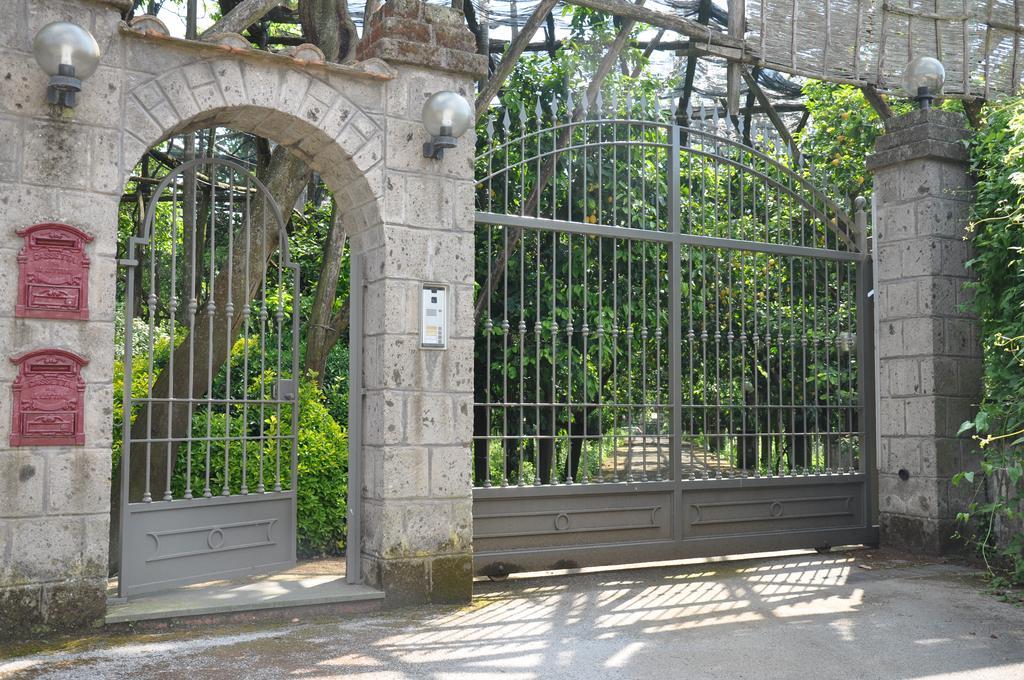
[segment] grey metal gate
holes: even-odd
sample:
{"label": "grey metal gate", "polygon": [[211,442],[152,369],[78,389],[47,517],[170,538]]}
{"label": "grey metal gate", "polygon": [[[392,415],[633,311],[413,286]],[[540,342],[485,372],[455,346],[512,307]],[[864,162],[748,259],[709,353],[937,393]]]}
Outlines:
{"label": "grey metal gate", "polygon": [[183,164],[162,179],[153,192],[140,233],[130,238],[122,262],[125,278],[123,429],[120,451],[121,529],[120,595],[128,596],[206,579],[273,569],[295,562],[298,396],[299,270],[289,259],[287,233],[281,211],[263,183],[242,165],[225,159],[199,159]]}
{"label": "grey metal gate", "polygon": [[477,573],[499,575],[513,571],[873,542],[874,379],[871,265],[862,199],[853,218],[813,183],[817,172],[791,160],[788,148],[763,128],[737,133],[716,118],[687,128],[674,124],[674,111],[664,111],[667,122],[633,119],[628,102],[565,122],[558,110],[573,111],[571,100],[492,120],[478,158],[476,352],[474,434],[474,548]]}

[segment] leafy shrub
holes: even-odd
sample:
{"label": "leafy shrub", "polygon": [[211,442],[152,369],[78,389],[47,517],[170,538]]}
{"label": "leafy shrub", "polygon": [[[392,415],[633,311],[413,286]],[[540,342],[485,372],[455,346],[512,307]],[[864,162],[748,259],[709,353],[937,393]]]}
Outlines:
{"label": "leafy shrub", "polygon": [[962,424],[961,433],[972,431],[981,448],[980,476],[969,470],[956,476],[955,483],[975,483],[978,498],[960,518],[981,528],[975,539],[984,558],[998,557],[1009,570],[997,579],[1024,584],[1024,533],[1021,522],[1024,509],[1024,256],[1024,100],[1018,99],[987,109],[986,125],[977,132],[971,144],[972,168],[978,180],[970,227],[977,256],[967,264],[978,278],[970,285],[974,293],[972,308],[979,316],[983,332],[985,397],[975,418]]}

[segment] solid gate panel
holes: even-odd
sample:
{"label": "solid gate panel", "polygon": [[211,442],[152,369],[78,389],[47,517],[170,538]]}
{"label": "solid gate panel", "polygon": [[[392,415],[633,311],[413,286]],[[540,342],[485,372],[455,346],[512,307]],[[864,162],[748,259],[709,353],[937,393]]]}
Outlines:
{"label": "solid gate panel", "polygon": [[[517,489],[494,489],[492,493],[476,495],[474,499],[474,550],[483,552],[496,548],[510,549],[539,548],[563,545],[594,545],[612,542],[623,543],[668,539],[672,537],[672,491],[645,490],[634,488],[623,491],[595,485],[585,490],[578,488],[559,494],[529,494]],[[511,493],[499,495],[503,490]]]}
{"label": "solid gate panel", "polygon": [[126,585],[122,594],[126,596],[156,591],[175,585],[195,581],[198,577],[210,579],[271,570],[294,562],[295,530],[293,522],[295,499],[292,493],[274,493],[259,496],[185,500],[131,505],[124,538],[127,559],[121,566]]}
{"label": "solid gate panel", "polygon": [[684,485],[682,494],[683,539],[736,534],[781,532],[815,528],[837,528],[863,525],[865,520],[864,505],[864,480],[830,479],[811,479],[780,480],[794,483],[775,483],[775,479],[764,485],[722,485],[712,481]]}

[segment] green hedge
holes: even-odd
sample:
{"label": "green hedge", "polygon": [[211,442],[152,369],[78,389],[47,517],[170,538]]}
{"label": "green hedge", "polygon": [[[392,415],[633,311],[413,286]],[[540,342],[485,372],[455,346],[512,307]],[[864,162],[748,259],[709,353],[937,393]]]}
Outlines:
{"label": "green hedge", "polygon": [[[962,424],[961,433],[972,432],[981,447],[980,476],[972,472],[961,473],[954,481],[974,483],[978,488],[978,500],[960,517],[978,529],[974,538],[986,560],[997,554],[1007,571],[996,579],[1024,584],[1024,535],[1019,531],[1004,532],[1001,542],[996,540],[998,527],[1020,527],[1024,500],[1024,309],[1024,100],[1016,99],[986,109],[986,122],[977,132],[970,146],[973,171],[978,182],[969,231],[977,254],[967,265],[978,278],[971,286],[974,295],[972,306],[980,318],[984,348],[985,397],[974,420]],[[1010,484],[999,484],[1000,478],[1008,479]]]}

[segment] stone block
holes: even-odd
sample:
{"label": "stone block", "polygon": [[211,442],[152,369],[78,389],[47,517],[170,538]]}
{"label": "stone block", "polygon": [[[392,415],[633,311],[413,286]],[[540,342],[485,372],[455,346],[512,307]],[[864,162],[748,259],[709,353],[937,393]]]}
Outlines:
{"label": "stone block", "polygon": [[105,580],[108,574],[109,543],[111,519],[109,510],[101,514],[84,516],[82,520],[83,524],[83,537],[82,569],[80,577],[85,578],[96,578]]}
{"label": "stone block", "polygon": [[963,280],[945,276],[930,276],[916,281],[917,291],[920,311],[921,315],[959,316],[959,310],[957,304],[957,291]]}
{"label": "stone block", "polygon": [[982,352],[977,322],[971,319],[947,318],[943,322],[945,343],[942,351],[949,356],[970,357],[980,357]]}
{"label": "stone block", "polygon": [[961,550],[963,546],[952,537],[957,529],[954,519],[940,519],[892,513],[879,513],[881,544],[896,547],[912,552],[936,555]]}
{"label": "stone block", "polygon": [[22,159],[22,125],[19,120],[11,118],[0,118],[0,138],[9,141],[0,147],[0,182],[18,181],[21,173]]}
{"label": "stone block", "polygon": [[957,360],[949,357],[935,356],[920,360],[920,394],[927,395],[947,395],[954,396],[959,394],[957,379]]}
{"label": "stone block", "polygon": [[879,426],[883,436],[900,436],[906,434],[905,425],[906,425],[905,416],[904,400],[899,398],[894,398],[884,394],[880,400],[880,406],[878,416]]}
{"label": "stone block", "polygon": [[430,495],[428,474],[429,468],[429,461],[427,449],[420,447],[385,447],[380,451],[379,462],[380,460],[379,497],[383,499],[396,498],[404,499],[417,498],[424,498]]}
{"label": "stone block", "polygon": [[407,441],[414,444],[427,445],[444,445],[454,442],[455,415],[451,399],[447,393],[433,393],[419,392],[411,394],[407,397]]}
{"label": "stone block", "polygon": [[48,455],[48,476],[47,512],[51,514],[78,514],[91,513],[98,514],[110,511],[111,454],[109,449],[63,449]]}
{"label": "stone block", "polygon": [[28,123],[24,140],[24,155],[34,160],[24,166],[22,176],[25,181],[44,186],[85,189],[91,187],[90,152],[93,130],[85,126],[79,126],[67,121],[44,120]]}
{"label": "stone block", "polygon": [[55,581],[83,575],[83,525],[80,517],[55,516],[43,518],[21,519],[14,521],[12,525],[11,568],[13,572],[33,581]]}
{"label": "stone block", "polygon": [[473,560],[471,555],[458,555],[435,558],[430,563],[430,602],[438,604],[453,604],[468,603],[472,600],[473,588]]}
{"label": "stone block", "polygon": [[20,228],[41,222],[52,221],[59,221],[59,194],[48,189],[24,184],[0,183],[0,212],[3,216],[2,230],[0,236],[8,248],[20,248],[15,232]]}
{"label": "stone block", "polygon": [[922,475],[921,442],[920,438],[901,436],[883,438],[880,464],[879,469],[889,472],[905,469],[912,475]]}
{"label": "stone block", "polygon": [[69,581],[45,585],[42,589],[41,607],[42,617],[47,629],[54,631],[64,631],[77,629],[101,622],[106,612],[106,582],[102,579],[77,579]]}
{"label": "stone block", "polygon": [[450,553],[453,547],[450,505],[447,501],[418,501],[404,504],[404,529],[406,533],[407,549],[410,555],[436,555]]}
{"label": "stone block", "polygon": [[424,227],[436,230],[445,230],[451,226],[453,204],[450,183],[442,179],[428,176],[411,176],[406,179],[407,202],[406,215],[406,224],[415,227]]}
{"label": "stone block", "polygon": [[911,358],[901,359],[894,358],[886,362],[884,374],[884,393],[890,396],[910,396],[922,394],[921,376],[918,359]]}
{"label": "stone block", "polygon": [[27,637],[36,631],[43,624],[42,599],[42,587],[37,585],[14,587],[5,587],[0,584],[0,612],[4,612],[0,619],[0,640]]}
{"label": "stone block", "polygon": [[942,271],[942,259],[944,244],[940,239],[927,239],[914,242],[901,242],[901,277],[907,277],[930,276]]}
{"label": "stone block", "polygon": [[464,179],[472,175],[463,160],[466,154],[472,155],[474,146],[469,134],[460,139],[458,145],[453,149],[446,150],[444,160],[440,162],[423,156],[423,143],[430,140],[420,121],[389,119],[386,141],[388,152],[386,163],[389,170],[413,174],[422,177],[440,177]]}
{"label": "stone block", "polygon": [[896,471],[879,473],[879,512],[934,518],[938,517],[940,492],[935,477],[927,477],[920,474],[911,474],[906,480],[899,478]]}
{"label": "stone block", "polygon": [[469,447],[432,447],[430,451],[430,495],[435,498],[471,498],[472,492],[472,455]]}
{"label": "stone block", "polygon": [[475,335],[476,322],[475,317],[475,308],[476,294],[472,284],[465,285],[454,285],[450,288],[452,316],[452,327],[450,333],[450,338],[473,339]]}
{"label": "stone block", "polygon": [[186,79],[184,69],[173,69],[165,72],[157,78],[157,82],[165,95],[166,99],[174,110],[178,121],[188,121],[196,117],[204,110],[199,105],[192,93],[192,89]]}
{"label": "stone block", "polygon": [[396,17],[412,19],[422,19],[423,4],[417,0],[389,0],[379,9],[379,18],[377,14],[371,18],[371,22],[381,19],[385,19],[391,17]]}
{"label": "stone block", "polygon": [[46,458],[32,449],[9,449],[10,416],[9,405],[0,416],[6,415],[7,419],[2,431],[5,435],[0,445],[0,474],[0,517],[29,517],[41,515],[44,509],[45,484],[47,475]]}
{"label": "stone block", "polygon": [[918,286],[915,280],[905,280],[888,283],[880,286],[878,302],[880,306],[880,318],[887,319],[892,319],[917,316],[919,312],[918,301]]}
{"label": "stone block", "polygon": [[957,361],[958,381],[957,394],[964,395],[976,395],[982,393],[983,386],[982,377],[984,368],[981,360],[967,360],[961,359]]}
{"label": "stone block", "polygon": [[[117,246],[116,218],[121,188],[114,194],[100,196],[93,192],[67,190],[56,192],[59,203],[52,220],[69,224],[78,227],[93,237],[93,241],[85,247],[91,261],[91,271],[90,288],[92,290],[94,280],[102,295],[102,285],[96,276],[116,276],[117,266],[116,262]],[[90,319],[113,319],[113,310],[101,310],[102,305],[93,305],[97,307],[95,317],[91,312]],[[90,297],[96,301],[102,301],[102,297]]]}
{"label": "stone block", "polygon": [[[458,24],[435,23],[432,27],[434,43],[440,48],[445,48],[459,52],[474,53],[476,46],[475,36],[464,25]],[[429,10],[442,8],[431,6],[427,6]]]}
{"label": "stone block", "polygon": [[942,319],[923,317],[903,319],[901,326],[902,333],[903,352],[906,356],[943,354],[945,347],[945,331]]}
{"label": "stone block", "polygon": [[120,195],[123,189],[120,169],[121,153],[121,136],[118,131],[102,129],[96,129],[92,134],[89,172],[91,176],[91,187],[98,193]]}
{"label": "stone block", "polygon": [[385,36],[415,43],[431,44],[432,40],[431,27],[420,19],[401,16],[385,16],[383,20],[373,26],[373,36],[377,38]]}
{"label": "stone block", "polygon": [[[404,395],[389,391],[381,390],[377,391],[368,390],[364,398],[364,442],[369,445],[386,445],[401,444],[406,442],[406,407]],[[414,443],[424,443],[418,441]]]}
{"label": "stone block", "polygon": [[369,559],[364,564],[364,573],[368,573],[368,581],[385,591],[385,606],[392,608],[419,605],[430,602],[429,560],[424,557],[404,560],[383,560]]}
{"label": "stone block", "polygon": [[966,262],[972,258],[974,254],[970,243],[961,239],[950,239],[942,241],[941,256],[941,268],[938,273],[948,276],[964,279],[970,276],[965,266]]}
{"label": "stone block", "polygon": [[374,499],[375,512],[371,515],[367,515],[367,525],[372,526],[375,534],[375,548],[372,552],[364,546],[364,550],[375,553],[386,559],[394,559],[411,555],[408,530],[405,523],[407,502],[401,499],[390,499],[386,502],[382,499]]}
{"label": "stone block", "polygon": [[905,431],[908,435],[931,436],[944,433],[946,420],[946,409],[947,403],[945,398],[930,396],[917,397],[904,399],[904,409],[906,421]]}
{"label": "stone block", "polygon": [[875,271],[878,282],[885,282],[899,280],[903,279],[902,266],[902,242],[889,243],[882,241],[875,250]]}
{"label": "stone block", "polygon": [[[113,129],[117,127],[117,118],[111,114],[120,110],[124,80],[124,72],[120,69],[101,65],[91,77],[85,81],[73,114],[77,125],[87,124]],[[45,86],[41,95],[45,100]]]}
{"label": "stone block", "polygon": [[365,173],[383,160],[383,153],[382,142],[379,136],[370,139],[353,155],[352,160],[356,167]]}
{"label": "stone block", "polygon": [[[472,233],[454,233],[437,230],[445,228],[439,224],[438,229],[418,229],[390,226],[385,229],[386,261],[389,275],[401,279],[410,279],[425,283],[472,283],[474,275],[474,239]],[[432,202],[422,201],[411,202],[409,206],[410,219],[420,219],[411,217],[415,207],[431,202],[430,210],[437,208],[447,211],[450,220],[450,204],[445,203],[442,198]]]}
{"label": "stone block", "polygon": [[926,197],[912,203],[915,211],[918,235],[924,237],[935,236],[945,238],[962,239],[965,235],[969,217],[970,205],[966,201],[953,200],[943,197],[936,198]]}

